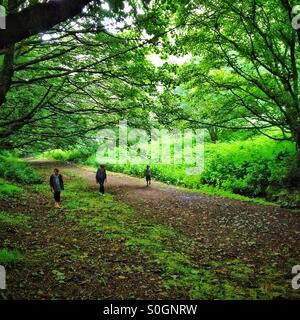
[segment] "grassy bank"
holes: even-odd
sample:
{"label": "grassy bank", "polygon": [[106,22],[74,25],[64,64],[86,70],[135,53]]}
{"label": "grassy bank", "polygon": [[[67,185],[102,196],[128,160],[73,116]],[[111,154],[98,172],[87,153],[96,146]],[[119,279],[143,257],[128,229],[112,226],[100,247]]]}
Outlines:
{"label": "grassy bank", "polygon": [[[18,158],[16,154],[6,152],[4,153],[0,153],[0,201],[9,202],[13,200],[20,200],[25,198],[28,196],[24,187],[24,186],[38,184],[42,183],[42,179],[38,172],[31,167],[28,163]],[[0,210],[0,226],[4,228],[13,228],[11,232],[15,232],[15,227],[20,226],[22,227],[26,225],[29,219],[26,215],[13,214]],[[21,260],[22,256],[19,251],[19,250],[11,248],[6,248],[4,243],[0,243],[0,264],[6,265],[13,264]]]}

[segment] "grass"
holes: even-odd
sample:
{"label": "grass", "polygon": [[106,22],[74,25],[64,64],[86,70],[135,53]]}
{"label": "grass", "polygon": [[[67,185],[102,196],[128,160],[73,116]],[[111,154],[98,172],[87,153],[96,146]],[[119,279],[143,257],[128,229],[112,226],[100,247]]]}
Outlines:
{"label": "grass", "polygon": [[6,248],[2,248],[4,249],[0,249],[0,264],[13,264],[17,262],[21,259],[21,255],[18,250],[10,250]]}
{"label": "grass", "polygon": [[[188,238],[172,228],[155,223],[142,217],[126,204],[115,200],[110,194],[100,199],[95,191],[90,189],[88,185],[80,178],[73,178],[68,183],[68,187],[64,194],[65,201],[64,206],[66,218],[78,223],[82,227],[101,233],[107,239],[121,241],[128,250],[142,254],[146,257],[145,262],[154,266],[162,275],[163,283],[166,289],[174,291],[180,296],[187,296],[192,299],[270,299],[287,295],[290,288],[279,283],[283,276],[278,278],[278,272],[272,269],[262,271],[258,277],[256,271],[239,260],[211,261],[194,261],[191,256],[195,244],[194,240]],[[61,275],[56,274],[58,280],[62,280]],[[274,281],[272,286],[270,280]],[[80,189],[80,198],[78,195]]]}
{"label": "grass", "polygon": [[[1,224],[5,224],[17,226],[23,226],[21,227],[27,226],[28,220],[29,222],[29,217],[28,217],[24,215],[11,214],[6,212],[0,211],[0,227],[2,225]],[[13,264],[17,262],[23,258],[18,250],[10,250],[6,248],[2,248],[1,250],[0,248],[0,264]]]}
{"label": "grass", "polygon": [[214,187],[210,186],[202,185],[204,186],[201,186],[197,189],[192,189],[188,190],[197,193],[201,193],[212,196],[216,196],[221,197],[233,199],[247,202],[251,202],[270,206],[276,206],[280,205],[273,202],[270,202],[262,198],[252,198],[245,196],[233,193],[229,191]]}
{"label": "grass", "polygon": [[[127,270],[142,273],[146,270],[155,270],[159,275],[166,292],[166,296],[195,299],[256,299],[299,298],[298,293],[292,290],[289,281],[285,281],[286,275],[279,271],[272,261],[276,261],[277,257],[269,257],[270,265],[251,266],[238,259],[208,259],[205,254],[207,247],[203,248],[204,255],[196,261],[193,257],[198,242],[197,242],[171,227],[159,224],[150,218],[146,218],[125,203],[115,200],[112,195],[108,194],[103,198],[99,197],[96,190],[88,185],[85,180],[79,177],[70,170],[66,170],[64,174],[66,179],[66,189],[63,193],[63,217],[74,224],[74,228],[88,234],[92,231],[95,235],[100,234],[99,241],[104,238],[110,241],[112,249],[116,243],[123,246],[131,254],[136,254],[143,257],[143,263],[136,266],[122,266],[122,273]],[[53,279],[59,284],[68,284],[69,274],[64,266],[55,263],[50,266]],[[0,212],[0,223],[22,224],[26,223],[27,217]],[[87,257],[86,252],[82,252],[75,244],[73,249],[63,253],[69,255],[67,259],[85,261]],[[19,252],[3,249],[3,263],[13,263],[21,259]],[[49,196],[49,188],[46,183],[41,185],[32,186],[33,191]],[[40,253],[49,265],[49,252],[42,248]],[[49,209],[49,216],[61,215],[61,211]],[[42,258],[36,253],[29,258],[37,261]],[[53,248],[52,256],[59,257],[58,248]],[[103,278],[103,286],[108,281]]]}
{"label": "grass", "polygon": [[12,184],[5,180],[0,178],[0,198],[6,198],[13,197],[17,196],[21,194],[23,190],[22,188],[13,184]]}
{"label": "grass", "polygon": [[22,160],[17,158],[14,154],[8,153],[0,153],[0,177],[10,181],[13,181],[24,184],[38,184],[43,182],[39,174],[32,168],[30,164]]}
{"label": "grass", "polygon": [[17,214],[13,214],[1,211],[0,212],[0,222],[11,225],[18,225],[22,226],[27,225],[28,222],[30,218],[28,216]]}

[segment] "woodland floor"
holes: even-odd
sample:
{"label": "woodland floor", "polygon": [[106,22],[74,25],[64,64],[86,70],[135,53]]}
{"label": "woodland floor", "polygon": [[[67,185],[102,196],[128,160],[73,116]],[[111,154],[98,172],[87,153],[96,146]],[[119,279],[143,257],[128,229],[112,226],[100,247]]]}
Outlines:
{"label": "woodland floor", "polygon": [[[14,264],[7,265],[7,290],[0,292],[0,298],[5,299],[300,299],[300,290],[291,289],[292,267],[300,262],[300,214],[274,206],[267,206],[225,198],[209,196],[170,186],[154,181],[151,187],[146,188],[144,180],[109,172],[106,197],[98,196],[94,170],[67,163],[44,161],[32,161],[33,165],[38,169],[45,179],[44,185],[24,187],[25,191],[21,197],[9,200],[0,200],[0,211],[13,215],[20,214],[29,217],[25,225],[10,225],[0,221],[0,247],[19,250],[23,257]],[[59,210],[52,209],[52,197],[49,191],[48,178],[54,167],[59,167],[65,178],[66,189],[62,194],[63,208]]]}

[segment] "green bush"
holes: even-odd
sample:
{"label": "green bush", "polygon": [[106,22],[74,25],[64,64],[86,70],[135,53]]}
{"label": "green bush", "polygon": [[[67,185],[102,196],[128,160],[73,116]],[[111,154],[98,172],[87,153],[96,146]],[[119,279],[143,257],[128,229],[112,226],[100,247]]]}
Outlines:
{"label": "green bush", "polygon": [[[205,167],[204,172],[195,176],[187,175],[186,170],[188,166],[183,164],[181,165],[151,164],[153,178],[160,181],[170,184],[183,186],[193,189],[198,189],[202,190],[207,187],[250,197],[264,197],[269,195],[274,189],[281,189],[285,187],[287,174],[291,164],[295,156],[295,148],[293,142],[279,142],[260,136],[249,140],[215,144],[205,143]],[[95,153],[88,153],[88,150],[83,151],[78,149],[70,151],[55,150],[47,153],[50,157],[60,160],[75,161],[94,166],[98,166]],[[112,171],[121,172],[143,178],[145,165],[137,165],[128,163],[122,164],[107,165],[107,169]]]}
{"label": "green bush", "polygon": [[[289,142],[279,142],[263,137],[256,137],[251,140],[216,144],[205,144],[205,168],[201,175],[191,176],[186,174],[187,165],[173,165],[153,164],[151,165],[153,176],[156,179],[171,184],[183,186],[194,189],[203,189],[204,186],[210,186],[215,188],[250,197],[267,196],[269,190],[276,188],[284,188],[286,182],[285,180],[290,166],[295,156],[295,148],[293,143]],[[129,163],[123,164],[108,165],[107,168],[113,171],[121,172],[139,177],[143,177],[145,165],[133,165]],[[96,156],[92,154],[85,162],[85,164],[97,166]]]}
{"label": "green bush", "polygon": [[269,186],[276,186],[283,187],[285,184],[285,179],[287,175],[290,164],[295,155],[295,149],[293,144],[289,142],[277,142],[261,137],[248,141],[220,144],[212,151],[211,149],[207,159],[205,169],[201,176],[201,183],[231,191],[235,193],[250,196],[266,196],[266,192]]}
{"label": "green bush", "polygon": [[49,151],[45,152],[41,155],[41,158],[51,159],[55,160],[66,161],[76,162],[80,162],[84,161],[88,159],[91,153],[90,149],[84,150],[86,149],[78,149],[68,150],[66,151],[59,149]]}
{"label": "green bush", "polygon": [[42,183],[42,179],[36,171],[29,164],[24,161],[19,159],[15,156],[7,153],[8,154],[0,154],[0,177],[8,180],[12,180],[21,183],[29,184],[33,184]]}

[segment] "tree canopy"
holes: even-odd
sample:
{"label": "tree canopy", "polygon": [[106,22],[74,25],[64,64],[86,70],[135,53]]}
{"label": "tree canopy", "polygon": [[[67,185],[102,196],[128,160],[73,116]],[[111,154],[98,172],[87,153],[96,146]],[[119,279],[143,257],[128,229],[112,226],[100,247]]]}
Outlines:
{"label": "tree canopy", "polygon": [[[294,1],[280,0],[248,0],[241,3],[231,0],[213,1],[209,0],[179,1],[166,0],[144,1],[135,0],[125,1],[29,1],[16,0],[8,2],[2,1],[7,10],[7,30],[0,30],[1,65],[0,88],[0,143],[3,149],[35,145],[45,149],[49,144],[68,145],[92,138],[96,130],[115,124],[124,117],[134,126],[172,125],[179,126],[183,124],[207,129],[212,141],[217,142],[220,133],[229,130],[251,130],[277,140],[292,140],[299,150],[300,144],[299,57],[300,32],[292,27]],[[170,57],[182,57],[189,56],[185,63],[172,62]],[[158,67],[148,57],[152,55],[161,61]],[[155,115],[155,124],[149,114]],[[300,167],[300,154],[296,163]]]}

